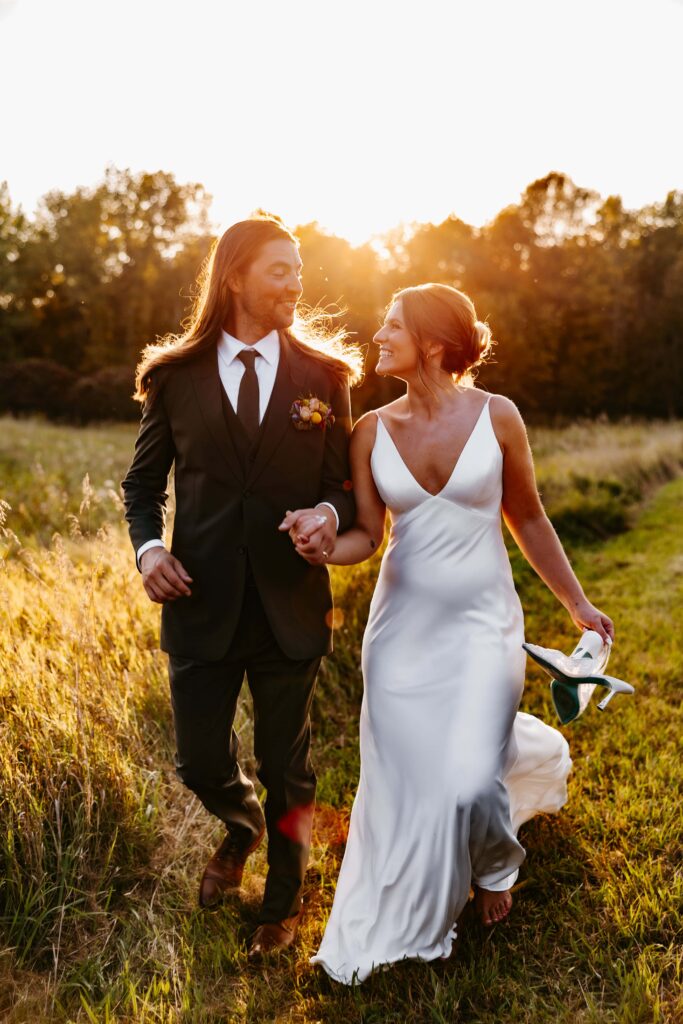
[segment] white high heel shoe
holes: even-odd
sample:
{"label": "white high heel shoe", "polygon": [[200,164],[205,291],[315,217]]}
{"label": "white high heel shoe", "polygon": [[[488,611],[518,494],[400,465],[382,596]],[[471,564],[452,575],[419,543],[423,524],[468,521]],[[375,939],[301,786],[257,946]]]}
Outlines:
{"label": "white high heel shoe", "polygon": [[574,651],[568,656],[561,652],[525,642],[522,646],[552,678],[551,693],[555,709],[562,724],[567,724],[581,715],[589,704],[596,686],[603,686],[609,691],[597,706],[602,712],[616,693],[634,694],[634,688],[631,684],[604,673],[611,651],[611,642],[604,642],[598,632],[586,630]]}

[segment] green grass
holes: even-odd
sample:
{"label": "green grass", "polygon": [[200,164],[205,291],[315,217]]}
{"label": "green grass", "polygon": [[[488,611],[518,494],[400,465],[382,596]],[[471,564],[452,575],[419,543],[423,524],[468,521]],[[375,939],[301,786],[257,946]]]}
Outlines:
{"label": "green grass", "polygon": [[83,429],[56,425],[33,419],[18,420],[0,416],[0,495],[12,508],[11,527],[24,546],[49,543],[53,534],[85,531],[93,533],[105,523],[119,524],[121,517],[121,502],[119,484],[131,459],[136,428],[128,424],[94,426]]}
{"label": "green grass", "polygon": [[[341,622],[335,652],[321,672],[314,714],[319,801],[306,894],[308,908],[297,952],[262,971],[247,966],[243,945],[255,923],[265,867],[263,849],[248,864],[244,897],[208,916],[195,908],[198,873],[221,832],[174,778],[165,661],[157,648],[158,609],[145,599],[121,522],[116,484],[130,455],[130,428],[76,430],[2,420],[0,435],[1,497],[12,505],[0,568],[0,1019],[9,1023],[47,1021],[188,1024],[235,1022],[430,1022],[630,1024],[683,1021],[680,948],[681,922],[680,706],[683,648],[683,480],[678,479],[683,431],[680,424],[643,427],[595,425],[533,434],[541,484],[551,512],[572,496],[573,512],[564,522],[574,562],[590,598],[614,616],[618,629],[612,671],[637,684],[636,698],[617,697],[602,716],[594,707],[566,730],[574,761],[568,804],[559,816],[536,818],[521,830],[528,856],[511,921],[487,933],[468,914],[457,956],[437,966],[406,964],[371,979],[355,992],[336,986],[306,962],[319,941],[331,901],[358,772],[359,645],[378,562],[333,571]],[[571,648],[575,630],[560,607],[517,557],[513,558],[530,640]],[[546,679],[531,667],[522,708],[554,724]],[[589,504],[603,474],[620,483],[618,524],[606,509]],[[238,724],[249,767],[249,706],[243,699]],[[84,500],[82,481],[87,471],[92,482]]]}

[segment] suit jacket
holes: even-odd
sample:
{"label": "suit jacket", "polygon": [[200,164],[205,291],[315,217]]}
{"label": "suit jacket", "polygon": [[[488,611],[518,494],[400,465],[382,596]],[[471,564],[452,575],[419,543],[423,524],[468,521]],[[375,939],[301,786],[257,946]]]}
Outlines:
{"label": "suit jacket", "polygon": [[[331,502],[338,512],[340,531],[350,528],[356,511],[349,481],[348,449],[351,425],[349,388],[323,362],[292,347],[285,334],[280,334],[280,360],[272,394],[257,439],[251,447],[241,442],[224,410],[225,398],[219,375],[216,347],[188,363],[156,370],[144,408],[133,460],[122,485],[127,519],[134,549],[163,534],[169,472],[175,464],[176,509],[171,549],[192,577],[192,595],[164,604],[162,611],[161,648],[175,656],[207,661],[219,660],[227,652],[238,622],[249,564],[273,633],[284,653],[292,659],[311,659],[332,651],[332,600],[327,566],[310,566],[295,550],[290,537],[277,530],[286,510],[314,506],[321,501]],[[298,397],[314,395],[331,405],[335,420],[333,428],[298,431],[290,420],[290,407]]]}

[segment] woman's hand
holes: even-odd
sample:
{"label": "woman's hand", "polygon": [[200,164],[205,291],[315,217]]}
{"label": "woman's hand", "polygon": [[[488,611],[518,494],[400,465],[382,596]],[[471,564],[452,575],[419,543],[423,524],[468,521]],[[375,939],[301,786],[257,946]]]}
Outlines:
{"label": "woman's hand", "polygon": [[324,514],[320,509],[301,509],[293,511],[287,511],[286,515],[279,527],[279,531],[287,531],[299,555],[312,565],[321,565],[326,563],[333,552],[337,535],[336,524],[331,513]]}
{"label": "woman's hand", "polygon": [[590,603],[587,599],[583,598],[567,609],[575,625],[582,630],[593,630],[599,634],[605,642],[613,642],[615,633],[614,625],[610,617]]}
{"label": "woman's hand", "polygon": [[[332,564],[339,565],[357,564],[374,555],[383,542],[386,514],[386,507],[375,485],[370,463],[375,438],[377,419],[375,413],[367,413],[355,424],[351,438],[349,454],[356,511],[355,524],[338,536],[333,512],[322,502],[314,509],[300,509],[288,512],[279,527],[279,531],[288,532],[298,554],[312,565]],[[324,516],[328,521],[323,525]]]}

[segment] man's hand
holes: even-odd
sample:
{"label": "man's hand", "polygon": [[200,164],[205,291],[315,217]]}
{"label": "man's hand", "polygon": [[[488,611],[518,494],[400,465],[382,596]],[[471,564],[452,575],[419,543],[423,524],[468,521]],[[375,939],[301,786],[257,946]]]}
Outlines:
{"label": "man's hand", "polygon": [[150,548],[144,552],[140,559],[140,566],[145,590],[150,599],[157,603],[163,603],[174,600],[182,596],[190,596],[191,592],[188,585],[193,582],[178,559],[164,548],[159,546]]}
{"label": "man's hand", "polygon": [[303,509],[287,512],[278,530],[288,531],[298,553],[312,565],[325,564],[332,555],[337,537],[337,526],[333,511],[328,507],[323,505],[313,509]]}

